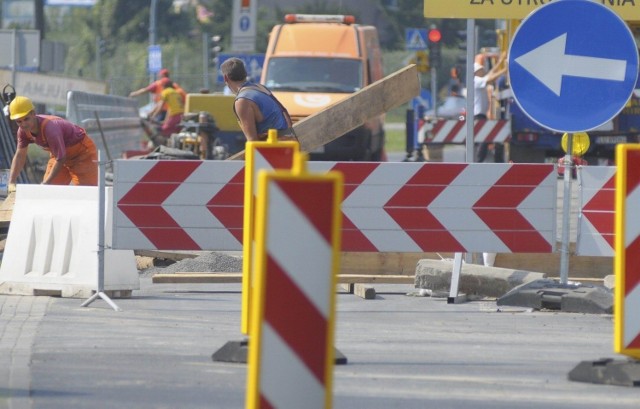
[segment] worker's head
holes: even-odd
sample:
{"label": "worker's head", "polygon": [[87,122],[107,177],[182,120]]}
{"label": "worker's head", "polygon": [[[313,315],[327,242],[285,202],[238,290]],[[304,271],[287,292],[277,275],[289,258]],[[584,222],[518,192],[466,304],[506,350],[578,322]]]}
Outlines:
{"label": "worker's head", "polygon": [[33,104],[31,100],[27,97],[20,96],[16,96],[9,105],[10,117],[11,120],[19,120],[25,117],[31,113],[35,109]]}
{"label": "worker's head", "polygon": [[485,71],[484,65],[481,64],[476,62],[475,64],[474,62],[474,75],[477,76],[483,76],[483,75]]}
{"label": "worker's head", "polygon": [[169,78],[165,77],[160,80],[160,85],[162,86],[163,90],[164,88],[173,87],[173,83]]}
{"label": "worker's head", "polygon": [[168,69],[164,68],[158,72],[158,75],[163,78],[167,78],[169,77],[169,73]]}
{"label": "worker's head", "polygon": [[220,69],[225,81],[229,80],[237,82],[244,81],[247,79],[247,72],[244,63],[241,59],[233,57],[226,60],[222,63]]}

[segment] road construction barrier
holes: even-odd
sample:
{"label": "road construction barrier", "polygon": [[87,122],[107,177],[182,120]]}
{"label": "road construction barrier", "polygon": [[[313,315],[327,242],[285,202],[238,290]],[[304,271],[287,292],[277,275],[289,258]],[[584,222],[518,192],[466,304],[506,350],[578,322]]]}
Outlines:
{"label": "road construction barrier", "polygon": [[113,158],[122,158],[127,151],[140,152],[147,140],[142,125],[138,109],[138,103],[136,99],[112,95],[96,94],[77,91],[69,91],[67,95],[67,119],[84,128],[94,141],[98,149],[106,153],[109,160]]}
{"label": "road construction barrier", "polygon": [[[76,186],[23,185],[17,185],[15,202],[0,271],[0,293],[30,295],[58,295],[64,297],[88,298],[97,287],[98,273],[98,187]],[[134,253],[130,250],[105,250],[105,291],[128,294],[140,286]],[[110,245],[111,207],[111,189],[107,194],[106,245]]]}
{"label": "road construction barrier", "polygon": [[[557,176],[553,164],[384,163],[361,162],[309,162],[310,171],[340,170],[345,176],[345,197],[342,204],[343,226],[343,252],[447,252],[546,253],[553,252],[556,240],[556,206]],[[116,162],[114,177],[114,249],[197,250],[241,250],[244,180],[244,163],[232,161],[120,161]]]}
{"label": "road construction barrier", "polygon": [[640,145],[621,144],[616,147],[616,161],[618,171],[616,177],[615,253],[615,270],[616,278],[615,293],[614,336],[615,352],[624,354],[636,358],[640,358],[640,298],[640,219],[638,209],[640,209]]}
{"label": "road construction barrier", "polygon": [[578,168],[577,174],[579,183],[579,203],[578,230],[576,246],[576,254],[583,256],[593,256],[614,257],[614,214],[616,166],[587,166]]}
{"label": "road construction barrier", "polygon": [[[450,144],[464,144],[466,141],[466,122],[458,120],[448,120],[440,119],[433,123],[425,122],[418,131],[418,142]],[[482,142],[491,143],[500,143],[509,142],[511,135],[511,126],[509,120],[475,120],[474,125],[474,142],[478,143]]]}
{"label": "road construction barrier", "polygon": [[246,408],[331,408],[332,394],[336,276],[339,264],[342,181],[340,172],[310,173],[305,170],[304,160],[298,160],[292,171],[260,172],[256,220],[256,252],[255,256],[256,298],[253,302],[252,337],[249,349],[249,371]]}
{"label": "road construction barrier", "polygon": [[249,322],[250,316],[250,300],[252,296],[252,265],[255,243],[255,231],[254,227],[255,205],[258,191],[257,180],[258,171],[281,169],[289,170],[292,168],[294,155],[299,153],[299,145],[297,141],[277,141],[277,131],[270,129],[267,141],[251,141],[246,143],[246,159],[243,227],[243,268],[242,291],[242,309],[241,330],[243,334],[248,334],[250,326]]}

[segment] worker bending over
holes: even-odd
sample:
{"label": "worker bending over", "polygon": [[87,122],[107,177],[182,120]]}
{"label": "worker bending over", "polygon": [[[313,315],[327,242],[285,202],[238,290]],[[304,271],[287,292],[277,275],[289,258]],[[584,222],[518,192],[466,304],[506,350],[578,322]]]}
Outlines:
{"label": "worker bending over", "polygon": [[94,143],[84,129],[62,118],[50,115],[36,115],[34,105],[28,97],[18,96],[9,105],[10,119],[15,121],[19,128],[17,132],[17,149],[12,161],[9,178],[9,190],[13,190],[18,177],[25,164],[29,145],[35,143],[51,155],[41,184],[64,185],[97,185],[98,177],[97,151]]}

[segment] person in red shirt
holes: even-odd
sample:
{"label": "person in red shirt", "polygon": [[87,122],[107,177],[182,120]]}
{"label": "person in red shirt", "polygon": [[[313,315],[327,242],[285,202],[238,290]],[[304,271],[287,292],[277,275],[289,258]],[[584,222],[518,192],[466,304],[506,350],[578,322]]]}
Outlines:
{"label": "person in red shirt", "polygon": [[32,142],[49,152],[50,156],[43,179],[42,184],[63,185],[85,185],[96,186],[98,181],[97,148],[84,129],[62,118],[50,115],[36,115],[34,105],[28,97],[16,96],[9,105],[10,119],[15,121],[19,128],[17,132],[17,149],[12,161],[9,178],[9,186],[15,186],[16,181],[26,162],[28,147]]}
{"label": "person in red shirt", "polygon": [[[149,93],[153,94],[153,101],[156,105],[161,99],[161,94],[164,89],[162,81],[165,79],[169,79],[169,72],[165,67],[158,72],[159,78],[151,83],[147,86],[131,92],[128,97],[136,97],[145,93]],[[153,118],[159,122],[163,121],[166,115],[167,109],[166,104],[163,104],[162,108]],[[183,97],[183,104],[186,100],[186,92],[177,83],[173,82],[173,88]]]}
{"label": "person in red shirt", "polygon": [[178,91],[174,88],[174,83],[168,78],[163,78],[161,81],[162,90],[160,98],[154,109],[150,114],[150,117],[154,117],[166,106],[166,115],[161,128],[161,135],[168,138],[174,133],[178,133],[180,129],[180,123],[183,117],[184,111],[184,102],[182,97]]}

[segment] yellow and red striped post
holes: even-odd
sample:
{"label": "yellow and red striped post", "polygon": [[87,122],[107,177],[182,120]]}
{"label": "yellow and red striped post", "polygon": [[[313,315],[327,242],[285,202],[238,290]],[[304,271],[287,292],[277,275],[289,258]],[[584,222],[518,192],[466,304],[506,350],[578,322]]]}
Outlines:
{"label": "yellow and red striped post", "polygon": [[252,297],[251,342],[249,346],[247,399],[245,408],[292,408],[330,408],[332,403],[332,388],[334,357],[334,336],[336,275],[339,267],[341,218],[340,206],[343,194],[343,177],[340,172],[308,173],[306,169],[306,154],[297,154],[293,171],[260,172],[256,211],[256,248],[254,263],[256,287]]}
{"label": "yellow and red striped post", "polygon": [[616,153],[617,172],[616,177],[615,251],[615,273],[616,277],[614,322],[615,322],[614,346],[615,352],[636,358],[640,358],[640,144],[623,144],[617,146]]}
{"label": "yellow and red striped post", "polygon": [[244,204],[243,225],[243,262],[241,332],[245,335],[249,335],[251,309],[250,305],[252,289],[254,285],[252,277],[252,265],[255,242],[254,226],[255,218],[255,208],[257,189],[257,175],[260,170],[287,169],[292,169],[294,156],[299,150],[299,143],[295,141],[277,141],[277,130],[269,130],[267,141],[255,141],[247,142],[246,149]]}

